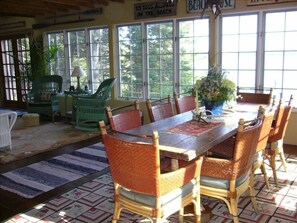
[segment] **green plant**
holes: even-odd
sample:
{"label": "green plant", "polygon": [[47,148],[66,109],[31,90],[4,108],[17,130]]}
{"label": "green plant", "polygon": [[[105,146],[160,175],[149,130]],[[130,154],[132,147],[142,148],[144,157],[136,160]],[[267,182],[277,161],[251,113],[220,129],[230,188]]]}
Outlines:
{"label": "green plant", "polygon": [[28,77],[31,81],[35,79],[35,77],[45,75],[50,75],[49,65],[51,60],[56,56],[58,49],[59,48],[55,46],[51,46],[47,48],[44,47],[44,41],[42,37],[43,36],[38,36],[36,37],[30,41],[30,49],[31,67],[31,71]]}
{"label": "green plant", "polygon": [[201,78],[197,80],[192,90],[193,90],[193,94],[196,95],[196,90],[198,94],[198,98],[200,101],[209,103],[214,102],[215,105],[220,105],[227,101],[230,101],[235,99],[236,93],[236,86],[234,82],[226,78],[226,71],[216,66],[212,66],[208,72],[207,76]]}

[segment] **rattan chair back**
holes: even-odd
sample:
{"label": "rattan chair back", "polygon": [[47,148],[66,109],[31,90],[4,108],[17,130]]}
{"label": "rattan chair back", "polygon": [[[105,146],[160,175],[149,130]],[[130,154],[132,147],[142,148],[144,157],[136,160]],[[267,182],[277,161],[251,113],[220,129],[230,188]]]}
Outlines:
{"label": "rattan chair back", "polygon": [[195,97],[194,97],[191,95],[182,96],[178,97],[176,93],[174,91],[174,101],[177,115],[178,114],[183,113],[189,111],[194,110],[196,106]]}
{"label": "rattan chair back", "polygon": [[259,137],[261,124],[262,124],[262,120],[260,118],[250,121],[245,121],[240,118],[238,130],[236,136],[234,151],[231,168],[233,169],[232,174],[230,179],[233,180],[237,179],[237,178],[250,170],[253,162],[253,157],[256,152],[256,149]]}
{"label": "rattan chair back", "polygon": [[139,103],[140,102],[136,101],[134,103],[119,107],[113,109],[109,106],[106,107],[106,112],[108,121],[112,130],[119,131],[124,131],[141,126],[142,124],[142,113],[140,110]]}
{"label": "rattan chair back", "polygon": [[291,105],[288,105],[284,106],[282,100],[280,100],[276,113],[274,123],[272,126],[272,127],[268,141],[271,142],[277,141],[278,140],[283,139],[286,129],[288,122],[288,120],[291,114],[292,109]]}
{"label": "rattan chair back", "polygon": [[272,103],[273,95],[273,90],[272,87],[268,93],[263,92],[265,91],[264,90],[254,89],[252,93],[251,90],[250,90],[238,87],[237,88],[237,102],[249,103],[266,104],[270,104]]}
{"label": "rattan chair back", "polygon": [[258,143],[256,148],[256,152],[258,152],[264,150],[265,150],[270,133],[272,124],[274,119],[274,113],[275,112],[271,111],[265,113],[265,109],[261,106],[260,105],[259,112],[260,118],[262,118],[262,125],[260,129],[260,133]]}
{"label": "rattan chair back", "polygon": [[[167,98],[158,100],[152,101],[148,99],[146,102],[148,112],[149,116],[151,122],[153,122],[164,119],[170,117],[171,117],[174,115],[172,107],[172,103],[169,94]],[[166,100],[166,102],[163,101]]]}

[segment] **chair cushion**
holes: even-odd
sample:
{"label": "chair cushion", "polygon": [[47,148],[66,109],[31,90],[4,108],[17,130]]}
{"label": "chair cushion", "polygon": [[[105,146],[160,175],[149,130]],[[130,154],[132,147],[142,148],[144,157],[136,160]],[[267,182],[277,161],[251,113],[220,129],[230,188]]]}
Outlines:
{"label": "chair cushion", "polygon": [[283,145],[283,139],[280,140],[279,140],[272,142],[268,142],[266,148],[267,149],[272,149],[273,150],[277,148],[281,148]]}
{"label": "chair cushion", "polygon": [[[191,180],[190,182],[182,187],[168,193],[162,196],[161,197],[161,206],[167,206],[166,208],[170,209],[170,207],[175,207],[174,209],[176,209],[176,204],[177,205],[181,204],[181,199],[192,192],[192,191],[197,192],[197,188],[195,180]],[[121,187],[120,190],[120,195],[128,199],[145,205],[151,207],[155,207],[156,202],[156,198],[155,196],[143,194],[131,191],[125,188]]]}
{"label": "chair cushion", "polygon": [[259,162],[263,160],[263,151],[262,150],[258,152],[254,155],[253,160],[254,163]]}
{"label": "chair cushion", "polygon": [[[200,183],[201,185],[215,188],[224,189],[228,189],[230,186],[230,182],[229,180],[214,178],[213,177],[201,176],[200,179]],[[236,187],[240,185],[249,177],[249,173],[245,173],[236,180]]]}
{"label": "chair cushion", "polygon": [[40,100],[43,101],[50,101],[52,96],[56,94],[55,92],[51,91],[43,91],[45,92],[41,92]]}

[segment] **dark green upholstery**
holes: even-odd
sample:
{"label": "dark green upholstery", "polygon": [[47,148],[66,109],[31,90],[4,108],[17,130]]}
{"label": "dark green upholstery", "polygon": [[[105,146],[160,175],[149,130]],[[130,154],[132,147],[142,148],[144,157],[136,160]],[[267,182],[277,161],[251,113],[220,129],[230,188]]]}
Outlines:
{"label": "dark green upholstery", "polygon": [[105,110],[106,104],[110,97],[111,91],[116,79],[115,78],[111,78],[103,81],[100,85],[98,89],[95,93],[91,95],[87,95],[79,96],[75,99],[76,113],[76,128],[86,131],[98,131],[99,129],[98,122],[101,120],[107,121]]}
{"label": "dark green upholstery", "polygon": [[54,116],[59,113],[59,109],[57,95],[57,94],[62,92],[62,84],[63,80],[61,76],[57,75],[46,75],[44,76],[40,76],[36,77],[32,84],[32,90],[26,95],[26,99],[27,109],[29,113],[37,113],[41,115],[50,116],[54,121]]}

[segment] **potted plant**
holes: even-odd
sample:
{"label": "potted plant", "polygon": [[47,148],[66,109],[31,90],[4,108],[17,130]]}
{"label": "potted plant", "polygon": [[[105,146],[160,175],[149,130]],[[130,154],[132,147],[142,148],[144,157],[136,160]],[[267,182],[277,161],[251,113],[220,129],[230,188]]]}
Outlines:
{"label": "potted plant", "polygon": [[226,71],[216,66],[214,66],[209,69],[207,76],[201,78],[197,80],[193,88],[193,93],[195,97],[198,97],[199,101],[205,106],[206,110],[212,110],[216,107],[221,106],[228,101],[234,100],[236,96],[236,86],[234,82],[226,78]]}

